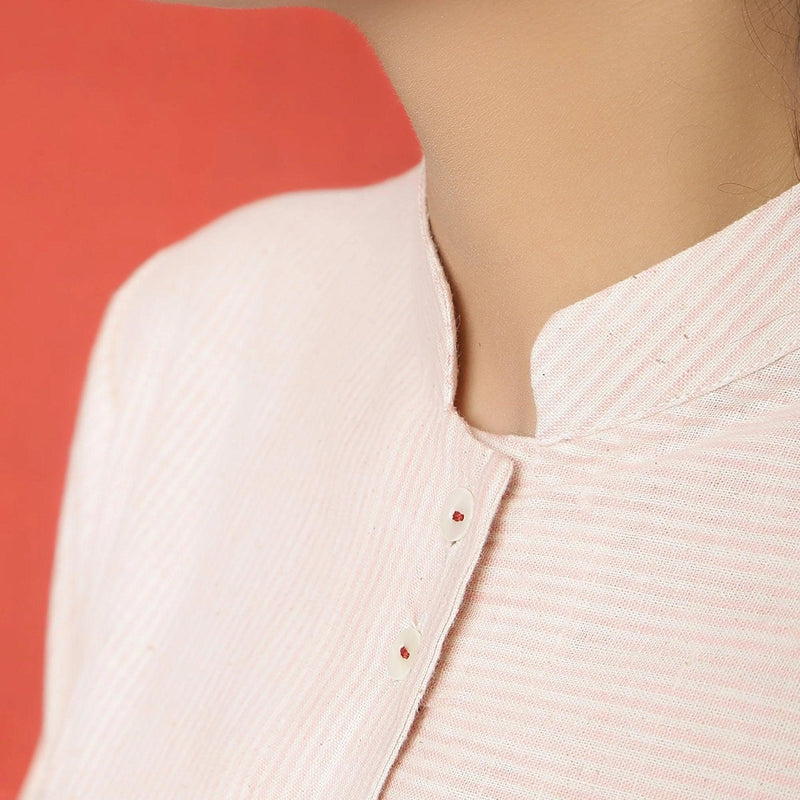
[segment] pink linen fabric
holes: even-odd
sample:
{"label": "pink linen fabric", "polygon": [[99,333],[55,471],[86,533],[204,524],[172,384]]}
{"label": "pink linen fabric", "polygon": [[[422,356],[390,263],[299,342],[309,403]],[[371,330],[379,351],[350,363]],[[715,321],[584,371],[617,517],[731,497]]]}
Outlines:
{"label": "pink linen fabric", "polygon": [[[283,193],[239,207],[153,255],[119,287],[109,303],[93,348],[74,434],[59,525],[47,627],[43,730],[19,800],[478,800],[631,800],[638,798],[765,800],[800,798],[800,183],[697,245],[553,314],[533,344],[530,366],[539,426],[534,437],[502,436],[470,427],[453,407],[457,377],[456,332],[451,291],[427,225],[424,160],[404,173],[368,186]],[[414,628],[420,637],[399,679],[388,668],[402,632]],[[473,497],[455,542],[445,536],[457,489]]]}

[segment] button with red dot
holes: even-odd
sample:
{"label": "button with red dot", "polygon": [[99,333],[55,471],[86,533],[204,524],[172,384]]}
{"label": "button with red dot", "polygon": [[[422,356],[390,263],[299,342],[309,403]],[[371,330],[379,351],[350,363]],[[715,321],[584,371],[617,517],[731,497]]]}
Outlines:
{"label": "button with red dot", "polygon": [[396,680],[401,680],[408,674],[418,652],[421,640],[421,634],[416,628],[410,627],[403,630],[397,637],[391,647],[388,660],[388,669],[390,677]]}
{"label": "button with red dot", "polygon": [[464,487],[459,487],[452,491],[446,500],[440,516],[440,526],[442,534],[447,542],[453,543],[461,539],[467,532],[473,515],[474,501],[472,493]]}

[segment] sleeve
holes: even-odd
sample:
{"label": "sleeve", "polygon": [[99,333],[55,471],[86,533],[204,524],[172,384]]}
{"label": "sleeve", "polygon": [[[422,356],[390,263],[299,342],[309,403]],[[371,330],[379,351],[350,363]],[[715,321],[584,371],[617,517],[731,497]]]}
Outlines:
{"label": "sleeve", "polygon": [[105,308],[90,352],[71,441],[58,521],[51,574],[46,626],[41,731],[17,800],[38,800],[41,794],[50,751],[59,736],[81,663],[81,643],[84,632],[85,600],[81,592],[91,560],[92,537],[96,532],[95,520],[103,489],[104,467],[117,414],[114,384],[114,358],[115,338],[125,299],[125,282],[115,291]]}

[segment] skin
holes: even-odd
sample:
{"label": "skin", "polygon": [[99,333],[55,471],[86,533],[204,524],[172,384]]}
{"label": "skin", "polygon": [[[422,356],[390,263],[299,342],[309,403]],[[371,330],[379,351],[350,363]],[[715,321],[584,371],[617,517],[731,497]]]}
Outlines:
{"label": "skin", "polygon": [[455,406],[468,423],[488,432],[535,436],[536,413],[530,380],[530,351],[543,325],[554,312],[658,263],[711,235],[798,183],[792,134],[791,55],[798,24],[784,3],[760,0],[605,0],[593,4],[544,0],[329,0],[321,3],[218,1],[205,4],[225,8],[312,6],[342,15],[358,28],[371,45],[407,111],[426,157],[428,202],[432,233],[450,283],[458,321],[459,373]]}

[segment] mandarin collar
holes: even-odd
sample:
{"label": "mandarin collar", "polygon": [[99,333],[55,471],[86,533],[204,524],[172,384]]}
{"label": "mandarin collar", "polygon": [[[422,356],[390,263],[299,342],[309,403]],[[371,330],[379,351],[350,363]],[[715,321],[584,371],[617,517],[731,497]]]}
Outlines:
{"label": "mandarin collar", "polygon": [[[592,434],[633,421],[690,400],[759,369],[800,347],[800,182],[709,237],[660,262],[553,313],[538,333],[530,353],[530,380],[538,419],[534,438],[509,434],[507,438],[541,446]],[[453,414],[458,365],[453,294],[431,232],[427,206],[425,156],[410,172],[416,191],[418,235],[413,247],[416,310],[423,366],[438,405]]]}

